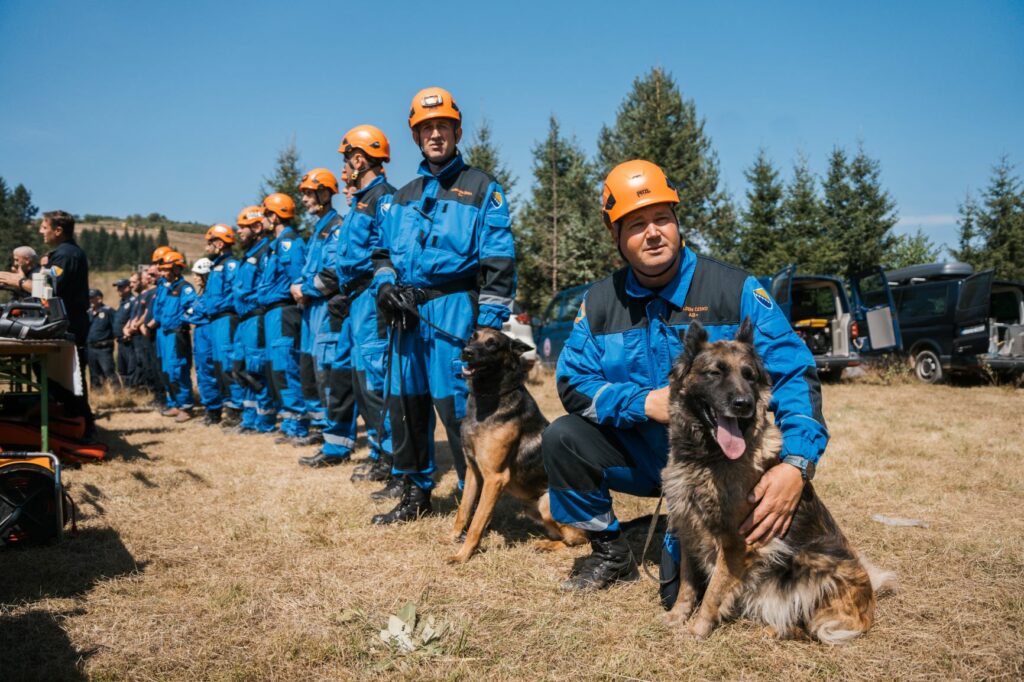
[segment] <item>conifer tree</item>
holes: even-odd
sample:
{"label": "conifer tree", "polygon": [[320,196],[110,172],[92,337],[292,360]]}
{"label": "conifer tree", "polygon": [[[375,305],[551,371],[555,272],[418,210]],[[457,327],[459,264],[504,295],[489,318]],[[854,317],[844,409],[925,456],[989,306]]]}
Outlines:
{"label": "conifer tree", "polygon": [[617,164],[632,159],[646,159],[660,166],[676,186],[680,195],[677,213],[684,238],[691,243],[708,244],[714,241],[720,249],[726,247],[735,229],[735,224],[721,223],[735,217],[727,196],[719,187],[719,171],[717,157],[704,130],[704,120],[698,116],[694,102],[683,98],[673,77],[663,69],[657,67],[634,80],[632,89],[619,106],[614,126],[603,126],[599,134],[597,163],[601,179]]}
{"label": "conifer tree", "polygon": [[781,205],[781,225],[780,236],[775,247],[773,257],[779,269],[794,262],[802,272],[821,272],[816,256],[818,243],[822,238],[823,208],[816,186],[816,179],[808,167],[807,159],[802,154],[794,165],[792,178],[786,186]]}
{"label": "conifer tree", "polygon": [[782,224],[782,208],[783,186],[777,170],[771,162],[765,150],[761,148],[753,165],[744,174],[750,185],[746,193],[747,204],[742,217],[741,240],[736,263],[754,274],[773,274],[783,263],[778,261],[783,252],[779,247]]}
{"label": "conifer tree", "polygon": [[914,234],[902,234],[895,237],[893,246],[886,257],[884,264],[888,269],[895,269],[920,264],[936,262],[940,255],[940,250],[919,227]]}
{"label": "conifer tree", "polygon": [[158,246],[166,245],[170,246],[167,232],[164,226],[161,226],[159,229],[157,238]]}
{"label": "conifer tree", "polygon": [[596,189],[595,171],[575,139],[567,139],[561,135],[557,118],[551,116],[548,135],[534,146],[533,181],[530,198],[518,213],[519,218],[514,225],[520,299],[529,311],[540,311],[554,293],[561,289],[605,276],[617,266],[617,256],[598,215],[599,196]]}
{"label": "conifer tree", "polygon": [[[468,164],[486,172],[496,179],[501,186],[507,196],[512,194],[516,179],[501,160],[499,154],[499,149],[492,139],[492,130],[488,119],[482,118],[474,133],[473,138],[465,150],[465,159]],[[514,205],[510,200],[509,204],[510,208]]]}
{"label": "conifer tree", "polygon": [[1014,168],[1005,155],[993,169],[988,186],[983,193],[983,203],[976,216],[976,225],[984,244],[976,268],[995,268],[998,277],[1024,281],[1024,199],[1019,178],[1013,175]]}
{"label": "conifer tree", "polygon": [[302,226],[306,219],[306,212],[301,200],[301,196],[298,187],[303,175],[299,153],[293,138],[289,143],[282,148],[278,154],[272,176],[264,178],[259,190],[260,194],[255,203],[260,204],[267,195],[277,192],[287,194],[295,201],[295,226]]}
{"label": "conifer tree", "polygon": [[19,246],[26,245],[33,246],[38,252],[43,246],[37,232],[32,229],[31,223],[38,212],[38,208],[31,203],[31,194],[21,183],[11,190],[2,177],[0,177],[0,256],[6,261],[10,256],[13,249]]}
{"label": "conifer tree", "polygon": [[958,248],[950,249],[951,256],[958,261],[970,264],[977,269],[983,257],[982,252],[984,245],[979,243],[980,237],[976,222],[979,209],[973,196],[968,191],[964,200],[958,207],[959,216],[958,223]]}

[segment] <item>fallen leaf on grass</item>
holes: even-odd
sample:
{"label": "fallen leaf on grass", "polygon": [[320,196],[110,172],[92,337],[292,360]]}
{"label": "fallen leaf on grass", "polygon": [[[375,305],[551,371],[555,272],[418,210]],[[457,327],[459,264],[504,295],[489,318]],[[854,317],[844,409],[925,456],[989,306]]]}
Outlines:
{"label": "fallen leaf on grass", "polygon": [[928,528],[929,524],[925,521],[916,519],[909,519],[885,516],[880,514],[874,514],[871,518],[875,521],[887,525],[894,526],[917,527]]}

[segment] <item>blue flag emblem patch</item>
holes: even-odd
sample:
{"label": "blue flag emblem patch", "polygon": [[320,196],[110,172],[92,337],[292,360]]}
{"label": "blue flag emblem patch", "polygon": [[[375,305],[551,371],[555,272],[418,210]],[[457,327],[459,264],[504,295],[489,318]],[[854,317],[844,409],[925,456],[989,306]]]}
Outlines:
{"label": "blue flag emblem patch", "polygon": [[773,309],[773,304],[771,298],[763,288],[758,288],[753,291],[753,295],[759,304],[769,310]]}

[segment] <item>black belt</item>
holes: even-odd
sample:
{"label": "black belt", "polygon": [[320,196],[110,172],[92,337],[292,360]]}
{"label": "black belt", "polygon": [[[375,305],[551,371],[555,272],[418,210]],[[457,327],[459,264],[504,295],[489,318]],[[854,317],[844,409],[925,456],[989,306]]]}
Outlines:
{"label": "black belt", "polygon": [[341,293],[348,298],[353,299],[363,292],[372,282],[373,278],[371,274],[364,274],[346,283],[341,289]]}
{"label": "black belt", "polygon": [[463,292],[476,290],[478,287],[477,277],[474,277],[443,283],[435,287],[415,287],[418,302],[425,302],[448,295]]}
{"label": "black belt", "polygon": [[90,343],[88,348],[97,349],[112,349],[114,346],[114,340],[110,340],[108,341],[103,341],[95,343]]}
{"label": "black belt", "polygon": [[210,319],[210,322],[213,322],[228,316],[236,316],[236,313],[233,311],[224,311],[217,314]]}

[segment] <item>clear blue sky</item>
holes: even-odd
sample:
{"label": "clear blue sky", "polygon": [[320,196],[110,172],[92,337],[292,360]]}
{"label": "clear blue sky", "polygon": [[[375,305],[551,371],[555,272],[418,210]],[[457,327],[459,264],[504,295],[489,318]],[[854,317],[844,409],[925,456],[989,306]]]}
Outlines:
{"label": "clear blue sky", "polygon": [[968,189],[979,190],[1002,154],[1024,168],[1024,2],[882,2],[532,3],[325,2],[321,12],[314,3],[234,2],[68,2],[0,0],[0,174],[11,184],[25,183],[41,208],[122,215],[155,211],[183,220],[231,222],[241,206],[254,200],[261,177],[271,171],[276,152],[294,136],[305,167],[341,165],[336,145],[348,127],[373,122],[391,136],[393,151],[391,181],[399,185],[412,177],[419,158],[404,123],[412,94],[428,84],[452,89],[464,113],[468,135],[483,114],[489,118],[506,162],[519,179],[519,198],[531,183],[531,149],[553,112],[590,154],[602,124],[611,122],[633,79],[655,65],[669,70],[696,105],[720,159],[723,181],[738,200],[746,189],[743,173],[762,146],[787,173],[800,151],[820,174],[833,145],[854,148],[859,140],[882,165],[884,183],[898,203],[902,231],[920,226],[938,243],[954,240],[957,205]]}

